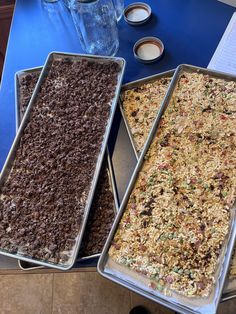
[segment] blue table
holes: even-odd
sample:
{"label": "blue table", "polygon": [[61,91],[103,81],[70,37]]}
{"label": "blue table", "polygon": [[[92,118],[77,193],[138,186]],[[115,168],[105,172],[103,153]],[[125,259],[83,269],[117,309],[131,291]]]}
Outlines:
{"label": "blue table", "polygon": [[[170,69],[174,68],[181,63],[187,63],[206,67],[229,21],[234,9],[215,0],[144,0],[152,7],[153,15],[151,21],[145,25],[137,27],[132,27],[124,22],[123,18],[119,24],[120,48],[117,55],[126,58],[127,64],[124,82],[130,81]],[[17,0],[8,45],[0,93],[0,168],[1,170],[15,135],[14,78],[15,72],[21,69],[42,65],[45,61],[47,54],[51,51],[82,52],[78,38],[68,11],[61,3],[44,6],[40,0]],[[154,64],[146,65],[137,62],[133,56],[132,48],[135,41],[144,36],[156,36],[162,39],[165,46],[165,54],[163,58]],[[126,0],[126,5],[134,1]]]}
{"label": "blue table", "polygon": [[[124,83],[174,68],[182,63],[187,63],[206,67],[234,11],[232,7],[223,4],[214,0],[145,0],[152,8],[153,13],[150,21],[143,26],[133,27],[125,23],[123,19],[119,22],[120,48],[117,55],[125,58],[127,62]],[[17,0],[9,39],[0,92],[0,170],[3,165],[15,135],[15,109],[14,86],[14,75],[17,70],[43,65],[49,52],[58,51],[81,53],[81,47],[69,12],[62,3],[43,5],[41,0]],[[112,158],[117,184],[118,192],[121,200],[136,161],[123,124],[118,111],[117,111],[110,139],[110,148],[113,153]],[[157,36],[162,40],[165,46],[165,53],[162,59],[153,64],[145,65],[138,62],[134,59],[132,49],[135,42],[143,36]],[[135,1],[126,0],[126,5]],[[84,266],[89,266],[87,261]]]}

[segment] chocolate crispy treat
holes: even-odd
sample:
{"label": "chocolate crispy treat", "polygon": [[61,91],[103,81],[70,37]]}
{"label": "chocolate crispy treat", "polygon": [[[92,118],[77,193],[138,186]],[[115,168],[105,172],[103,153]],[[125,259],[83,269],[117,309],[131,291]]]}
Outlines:
{"label": "chocolate crispy treat", "polygon": [[[98,185],[95,194],[94,201],[93,201],[89,216],[85,234],[82,241],[82,247],[79,253],[80,257],[96,254],[101,252],[104,245],[114,219],[114,200],[109,181],[107,164],[104,164],[101,170],[100,176],[98,181]],[[37,82],[36,78],[38,78],[40,74],[39,72],[35,72],[21,78],[20,91],[21,99],[24,100],[22,114],[23,115],[29,101],[34,88]]]}
{"label": "chocolate crispy treat", "polygon": [[114,207],[114,200],[112,192],[110,188],[109,178],[108,175],[107,164],[104,164],[101,171],[99,178],[95,195],[90,212],[87,225],[85,234],[82,241],[82,247],[79,256],[83,257],[99,253],[101,253],[107,237],[111,228],[115,216]]}
{"label": "chocolate crispy treat", "polygon": [[32,95],[32,94],[37,82],[40,75],[40,71],[38,71],[36,72],[28,73],[24,75],[19,78],[19,84],[20,112],[20,118],[22,119],[25,112],[28,104]]}
{"label": "chocolate crispy treat", "polygon": [[32,109],[30,121],[26,127],[22,136],[11,173],[1,190],[0,203],[0,249],[56,263],[61,263],[67,260],[79,234],[88,195],[110,110],[110,104],[114,96],[119,66],[113,62],[100,64],[83,60],[73,62],[68,59],[54,61],[48,74],[42,85],[36,101]]}

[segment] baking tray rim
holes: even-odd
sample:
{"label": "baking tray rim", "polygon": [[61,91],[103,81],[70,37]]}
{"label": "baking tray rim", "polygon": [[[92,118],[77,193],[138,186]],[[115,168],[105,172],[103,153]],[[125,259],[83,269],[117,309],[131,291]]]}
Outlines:
{"label": "baking tray rim", "polygon": [[[225,290],[223,289],[221,301],[224,302],[228,300],[230,300],[236,298],[236,286],[234,290],[232,288],[230,291],[230,289],[225,292],[223,291]],[[236,277],[235,277],[231,279],[229,279],[228,276],[225,280],[225,284],[224,289],[225,287],[226,285],[227,287],[227,282],[232,280],[235,281],[236,281]],[[236,246],[236,241],[235,244]]]}
{"label": "baking tray rim", "polygon": [[222,303],[236,298],[236,292],[232,291],[232,294],[231,292],[227,293],[223,293],[221,299],[220,303],[221,302]]}
{"label": "baking tray rim", "polygon": [[26,268],[22,266],[22,260],[19,260],[18,258],[18,265],[21,270],[25,271],[29,271],[39,269],[44,269],[45,267],[41,265],[37,265],[33,266],[33,265],[29,267],[26,267]]}
{"label": "baking tray rim", "polygon": [[142,152],[138,153],[132,133],[126,116],[124,111],[123,104],[121,97],[122,97],[121,94],[125,91],[137,87],[142,84],[147,84],[166,76],[167,77],[173,76],[175,72],[175,68],[171,70],[167,70],[167,71],[156,74],[146,77],[133,81],[127,83],[122,85],[121,89],[121,93],[119,99],[119,106],[120,110],[126,129],[136,158],[138,160]]}
{"label": "baking tray rim", "polygon": [[120,57],[113,57],[90,55],[83,54],[52,51],[48,55],[30,100],[15,138],[5,161],[0,177],[0,187],[4,182],[9,174],[15,159],[15,155],[24,129],[27,125],[30,118],[30,113],[36,98],[42,82],[49,69],[52,62],[55,58],[63,58],[70,57],[73,59],[99,61],[100,63],[104,62],[113,61],[120,65],[120,69],[117,75],[117,81],[115,94],[111,101],[110,112],[103,138],[98,155],[93,177],[87,198],[83,217],[83,221],[80,227],[80,231],[74,247],[71,251],[71,255],[68,264],[62,264],[46,262],[42,260],[37,260],[23,255],[10,253],[9,251],[0,250],[0,255],[2,255],[44,266],[61,270],[70,270],[73,266],[76,260],[81,243],[85,228],[95,189],[106,148],[110,131],[117,106],[120,91],[124,74],[126,63],[125,59]]}
{"label": "baking tray rim", "polygon": [[[184,305],[177,305],[170,301],[170,305],[165,299],[149,294],[145,290],[135,286],[126,281],[105,272],[104,268],[107,260],[109,247],[117,229],[120,221],[126,208],[130,193],[131,193],[137,177],[144,161],[144,158],[155,135],[159,125],[160,120],[170,100],[179,75],[182,71],[187,70],[213,75],[220,78],[228,80],[236,80],[236,76],[225,73],[186,64],[182,64],[177,67],[170,85],[163,101],[160,109],[154,122],[149,135],[133,173],[120,206],[119,212],[114,222],[98,262],[97,267],[98,272],[104,277],[113,281],[156,302],[164,305],[173,310],[177,310],[186,311],[182,313],[197,313],[197,312],[188,307],[186,309]],[[231,235],[229,236],[224,258],[222,267],[217,280],[219,284],[219,292],[216,303],[214,302],[216,308],[218,307],[226,278],[227,272],[233,251],[236,237],[236,225],[234,225],[232,221],[231,231]]]}

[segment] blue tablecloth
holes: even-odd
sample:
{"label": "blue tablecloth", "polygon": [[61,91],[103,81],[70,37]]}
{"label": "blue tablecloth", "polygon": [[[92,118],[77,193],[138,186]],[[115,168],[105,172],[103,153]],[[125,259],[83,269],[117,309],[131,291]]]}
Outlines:
{"label": "blue tablecloth", "polygon": [[[145,0],[152,8],[152,19],[143,26],[133,27],[125,23],[123,19],[119,22],[120,48],[117,55],[125,58],[127,63],[124,82],[130,81],[167,70],[172,69],[182,63],[187,63],[206,67],[232,15],[234,9],[215,0]],[[15,110],[14,77],[15,72],[27,68],[43,65],[49,52],[58,51],[82,53],[78,37],[73,24],[69,11],[59,2],[55,4],[43,5],[41,0],[17,0],[7,50],[0,92],[0,170],[3,165],[12,143],[15,135]],[[124,125],[119,126],[120,121],[119,112],[117,112],[111,138],[110,145],[114,147],[113,164],[119,197],[122,199],[128,181],[135,163],[135,157],[126,151],[130,144],[128,138],[124,136],[125,130]],[[165,53],[162,59],[153,64],[145,65],[138,62],[134,58],[132,49],[135,42],[143,36],[155,36],[160,38],[165,46]],[[97,259],[78,264],[75,266],[95,266]],[[128,0],[124,2],[127,5],[133,1]]]}
{"label": "blue tablecloth", "polygon": [[[124,82],[130,81],[166,70],[171,69],[182,63],[187,63],[206,67],[232,15],[234,8],[213,0],[145,0],[152,8],[152,19],[144,26],[133,27],[125,23],[123,19],[119,22],[120,48],[117,55],[126,58],[127,64]],[[14,86],[14,73],[21,69],[43,65],[47,55],[50,51],[82,52],[76,32],[68,10],[60,3],[44,6],[40,0],[17,0],[10,35],[2,79],[0,94],[0,169],[1,169],[11,145],[15,135],[15,109]],[[140,38],[148,35],[160,37],[165,46],[165,54],[161,60],[153,64],[145,65],[138,62],[134,59],[132,49],[135,42]],[[126,5],[133,1],[126,0]]]}

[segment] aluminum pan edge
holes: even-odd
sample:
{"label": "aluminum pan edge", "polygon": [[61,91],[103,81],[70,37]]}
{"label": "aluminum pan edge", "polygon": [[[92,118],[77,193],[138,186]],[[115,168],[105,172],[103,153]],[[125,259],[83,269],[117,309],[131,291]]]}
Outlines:
{"label": "aluminum pan edge", "polygon": [[[179,311],[183,313],[201,313],[190,308],[186,308],[185,306],[168,301],[162,298],[157,297],[149,293],[144,290],[132,285],[121,279],[110,274],[106,273],[104,269],[108,258],[108,254],[107,253],[111,242],[115,234],[117,228],[122,217],[131,192],[139,172],[141,168],[143,163],[144,157],[148,149],[155,134],[161,118],[172,96],[173,90],[177,79],[180,72],[185,70],[190,69],[208,74],[212,74],[217,77],[225,79],[230,79],[236,80],[235,76],[230,75],[215,71],[213,71],[202,68],[186,65],[182,65],[178,66],[164,100],[157,116],[140,157],[130,181],[124,197],[120,207],[120,210],[116,218],[98,263],[97,269],[100,274],[108,279],[109,279],[128,288],[133,291],[138,293],[150,299],[168,307],[173,310]],[[227,249],[224,261],[224,266],[219,277],[217,281],[220,285],[219,290],[220,291],[215,304],[212,305],[216,309],[220,300],[220,296],[222,292],[227,272],[234,246],[235,239],[236,235],[236,225],[232,227],[232,232],[227,247]]]}
{"label": "aluminum pan edge", "polygon": [[18,254],[10,253],[6,251],[0,250],[0,255],[4,255],[10,257],[37,264],[61,270],[68,270],[72,268],[75,262],[77,257],[89,212],[98,178],[108,139],[118,100],[120,90],[125,68],[126,62],[123,58],[98,56],[79,54],[59,52],[51,52],[48,56],[33,93],[19,128],[3,167],[0,177],[0,186],[1,186],[10,172],[21,137],[22,134],[30,118],[30,113],[45,75],[49,72],[50,64],[55,56],[60,57],[80,58],[90,60],[98,59],[101,63],[104,60],[109,61],[113,61],[119,64],[121,68],[119,73],[117,76],[117,84],[115,94],[113,98],[110,113],[108,120],[106,129],[104,133],[103,141],[101,145],[97,160],[93,178],[91,183],[90,190],[88,195],[84,213],[83,220],[78,238],[75,245],[72,250],[73,254],[71,258],[70,263],[65,266],[62,264],[55,264],[34,259]]}

